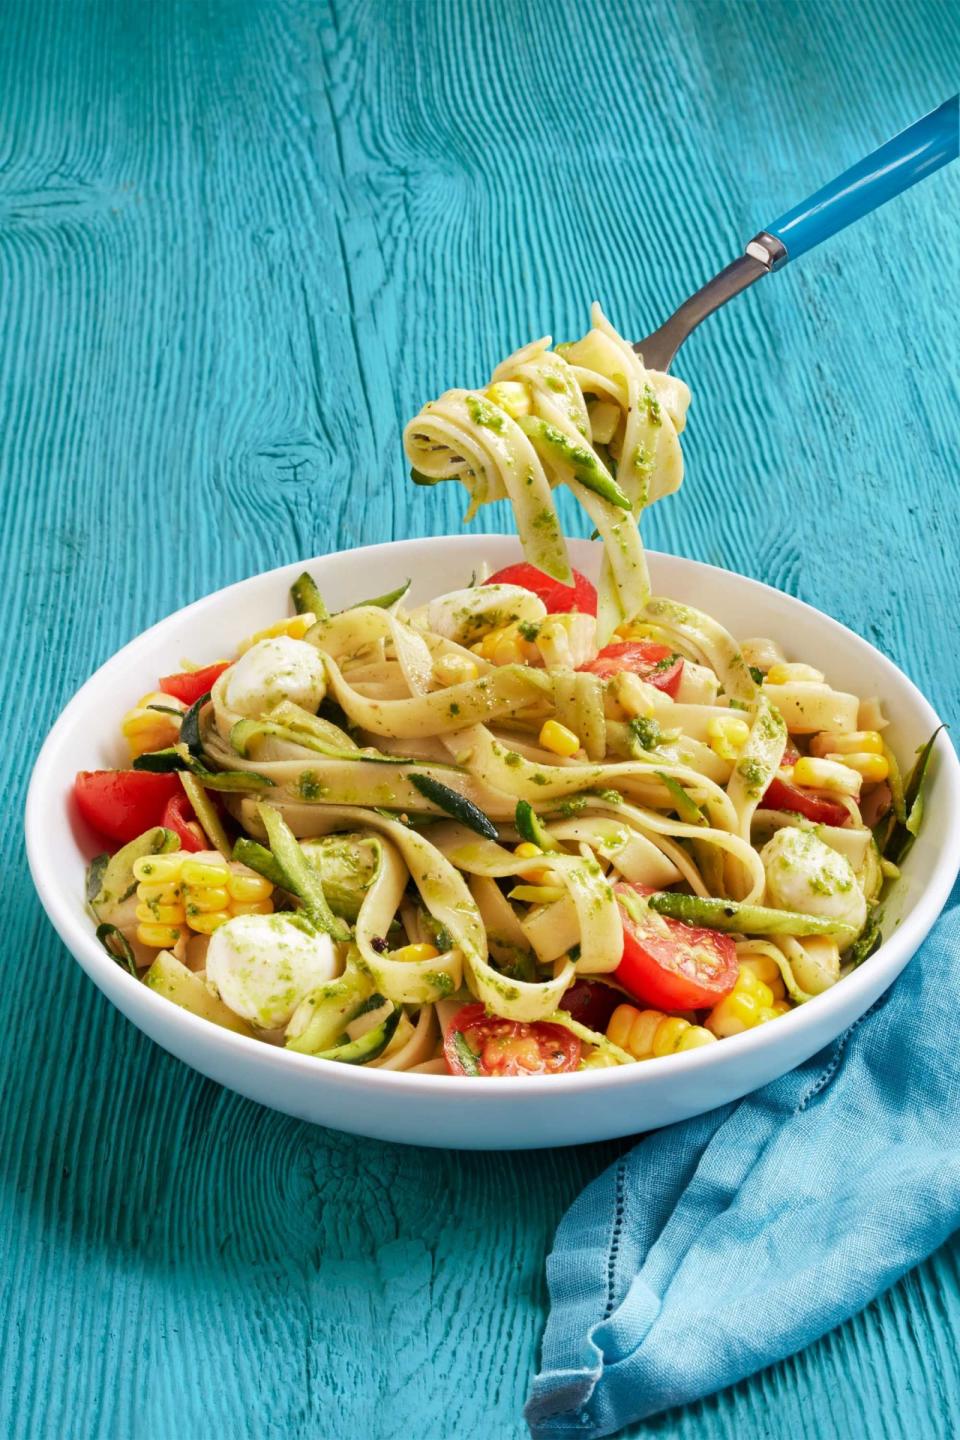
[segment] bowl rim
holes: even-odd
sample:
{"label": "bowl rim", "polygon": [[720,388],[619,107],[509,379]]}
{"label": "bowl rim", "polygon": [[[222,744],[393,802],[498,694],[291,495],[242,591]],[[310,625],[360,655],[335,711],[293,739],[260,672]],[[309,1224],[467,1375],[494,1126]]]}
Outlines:
{"label": "bowl rim", "polygon": [[[44,824],[52,799],[64,799],[46,773],[47,765],[73,730],[74,715],[83,708],[86,693],[112,671],[150,649],[159,632],[195,612],[218,604],[254,583],[287,577],[344,555],[367,558],[432,544],[475,550],[490,542],[519,544],[515,535],[478,532],[466,534],[423,536],[336,551],[259,572],[196,599],[148,627],[104,661],[74,693],[51,728],[35,760],[26,797],[24,830],[31,878],[44,911],[69,952],[111,1001],[116,985],[136,986],[140,1004],[202,1047],[313,1083],[377,1089],[384,1086],[426,1096],[455,1095],[460,1102],[485,1103],[504,1094],[571,1096],[571,1091],[599,1093],[631,1085],[653,1084],[666,1073],[691,1075],[722,1062],[728,1065],[770,1045],[768,1026],[726,1038],[721,1051],[711,1046],[646,1060],[642,1064],[572,1072],[553,1076],[499,1077],[496,1087],[477,1086],[471,1077],[370,1069],[321,1060],[223,1029],[154,993],[108,958],[92,930],[74,913],[68,896],[46,878]],[[910,913],[869,960],[839,984],[777,1020],[797,1038],[819,1025],[841,989],[848,1009],[860,992],[875,990],[879,971],[883,971],[883,993],[919,948],[946,903],[960,867],[960,833],[952,843],[944,846]],[[707,585],[717,575],[764,596],[773,595],[807,612],[817,623],[866,649],[874,663],[924,712],[931,731],[943,723],[914,682],[866,639],[815,607],[764,582],[688,557],[648,550],[650,559],[680,563],[702,573]],[[947,791],[940,803],[960,811],[960,761],[948,738],[937,741],[939,781]],[[590,542],[568,538],[572,558],[595,550]]]}

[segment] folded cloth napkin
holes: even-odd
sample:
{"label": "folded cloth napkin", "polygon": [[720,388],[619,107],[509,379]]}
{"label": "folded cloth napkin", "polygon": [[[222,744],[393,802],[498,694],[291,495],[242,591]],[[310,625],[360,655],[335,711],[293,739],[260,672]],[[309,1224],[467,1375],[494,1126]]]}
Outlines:
{"label": "folded cloth napkin", "polygon": [[857,1311],[940,1244],[960,1222],[960,1049],[949,1018],[960,972],[960,884],[936,927],[893,988],[850,1030],[800,1068],[731,1106],[652,1134],[627,1153],[585,1190],[561,1222],[547,1269],[552,1306],[544,1336],[542,1363],[524,1413],[535,1438],[608,1436],[630,1422],[707,1395],[799,1350]]}

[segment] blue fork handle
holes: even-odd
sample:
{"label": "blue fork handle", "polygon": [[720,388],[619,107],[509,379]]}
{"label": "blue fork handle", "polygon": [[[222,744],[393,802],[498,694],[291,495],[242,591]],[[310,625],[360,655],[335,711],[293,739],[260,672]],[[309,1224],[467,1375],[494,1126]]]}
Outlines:
{"label": "blue fork handle", "polygon": [[960,96],[954,96],[767,226],[765,231],[780,241],[788,253],[779,262],[796,258],[907,189],[958,156],[958,139],[960,135]]}

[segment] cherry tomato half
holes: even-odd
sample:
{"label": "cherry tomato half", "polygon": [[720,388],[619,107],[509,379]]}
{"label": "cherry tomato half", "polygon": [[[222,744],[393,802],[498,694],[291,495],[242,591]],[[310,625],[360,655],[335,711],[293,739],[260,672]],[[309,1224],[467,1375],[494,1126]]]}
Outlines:
{"label": "cherry tomato half", "polygon": [[767,787],[761,802],[765,808],[795,812],[816,823],[842,827],[849,817],[847,810],[839,803],[804,790],[775,775]]}
{"label": "cherry tomato half", "polygon": [[161,821],[162,826],[175,832],[180,840],[182,850],[192,852],[207,850],[208,844],[185,793],[181,790],[179,795],[174,794],[166,804]]}
{"label": "cherry tomato half", "polygon": [[581,1052],[580,1040],[561,1026],[545,1022],[524,1023],[488,1015],[483,1004],[472,1004],[464,1007],[454,1016],[444,1038],[444,1052],[450,1074],[490,1077],[545,1075],[575,1070],[579,1064]]}
{"label": "cherry tomato half", "polygon": [[711,1008],[734,988],[738,975],[738,965],[735,943],[729,935],[706,928],[691,926],[628,903],[649,890],[622,883],[613,887],[620,900],[624,935],[623,957],[614,977],[625,989],[648,1006],[667,1011],[681,1011]]}
{"label": "cherry tomato half", "polygon": [[134,771],[105,770],[77,773],[74,789],[77,805],[85,820],[105,837],[122,844],[135,838],[146,830],[161,824],[167,803],[183,790],[177,775]]}
{"label": "cherry tomato half", "polygon": [[193,704],[211,689],[213,684],[228,667],[230,662],[220,662],[192,672],[184,672],[163,677],[159,680],[159,687],[165,693],[173,696],[189,706]]}
{"label": "cherry tomato half", "polygon": [[574,1020],[596,1032],[605,1033],[611,1015],[624,998],[620,991],[607,984],[586,979],[579,979],[565,992],[560,1002],[559,1008],[570,1014]]}
{"label": "cherry tomato half", "polygon": [[614,643],[601,650],[595,659],[578,668],[583,671],[607,678],[625,671],[637,674],[644,681],[674,697],[681,683],[684,660],[666,645],[648,641]]}
{"label": "cherry tomato half", "polygon": [[597,612],[598,597],[596,587],[581,573],[573,569],[574,585],[566,585],[549,576],[531,564],[523,562],[503,568],[490,577],[485,584],[508,584],[520,586],[534,593],[543,601],[548,613],[566,613],[576,611],[595,616]]}

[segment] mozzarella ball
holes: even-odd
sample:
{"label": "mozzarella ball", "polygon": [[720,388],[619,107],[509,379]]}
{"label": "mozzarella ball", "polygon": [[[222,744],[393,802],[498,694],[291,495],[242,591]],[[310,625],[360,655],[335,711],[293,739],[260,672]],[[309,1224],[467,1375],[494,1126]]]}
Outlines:
{"label": "mozzarella ball", "polygon": [[486,584],[447,593],[431,601],[415,618],[423,620],[430,631],[463,645],[473,644],[488,630],[519,621],[535,624],[544,619],[547,612],[544,603],[535,595],[522,587],[506,584]]}
{"label": "mozzarella ball", "polygon": [[300,1000],[336,975],[337,962],[330,936],[309,931],[292,914],[240,914],[222,925],[212,933],[206,957],[206,980],[230,1009],[261,1029],[275,1029],[287,1025]]}
{"label": "mozzarella ball", "polygon": [[311,644],[286,636],[265,638],[252,646],[227,670],[224,700],[228,708],[245,716],[259,716],[285,700],[315,713],[324,697],[326,687],[324,666],[318,651]]}
{"label": "mozzarella ball", "polygon": [[768,898],[775,907],[838,921],[852,926],[858,931],[863,927],[866,917],[866,902],[849,861],[809,831],[789,826],[779,830],[760,852],[766,875]]}

